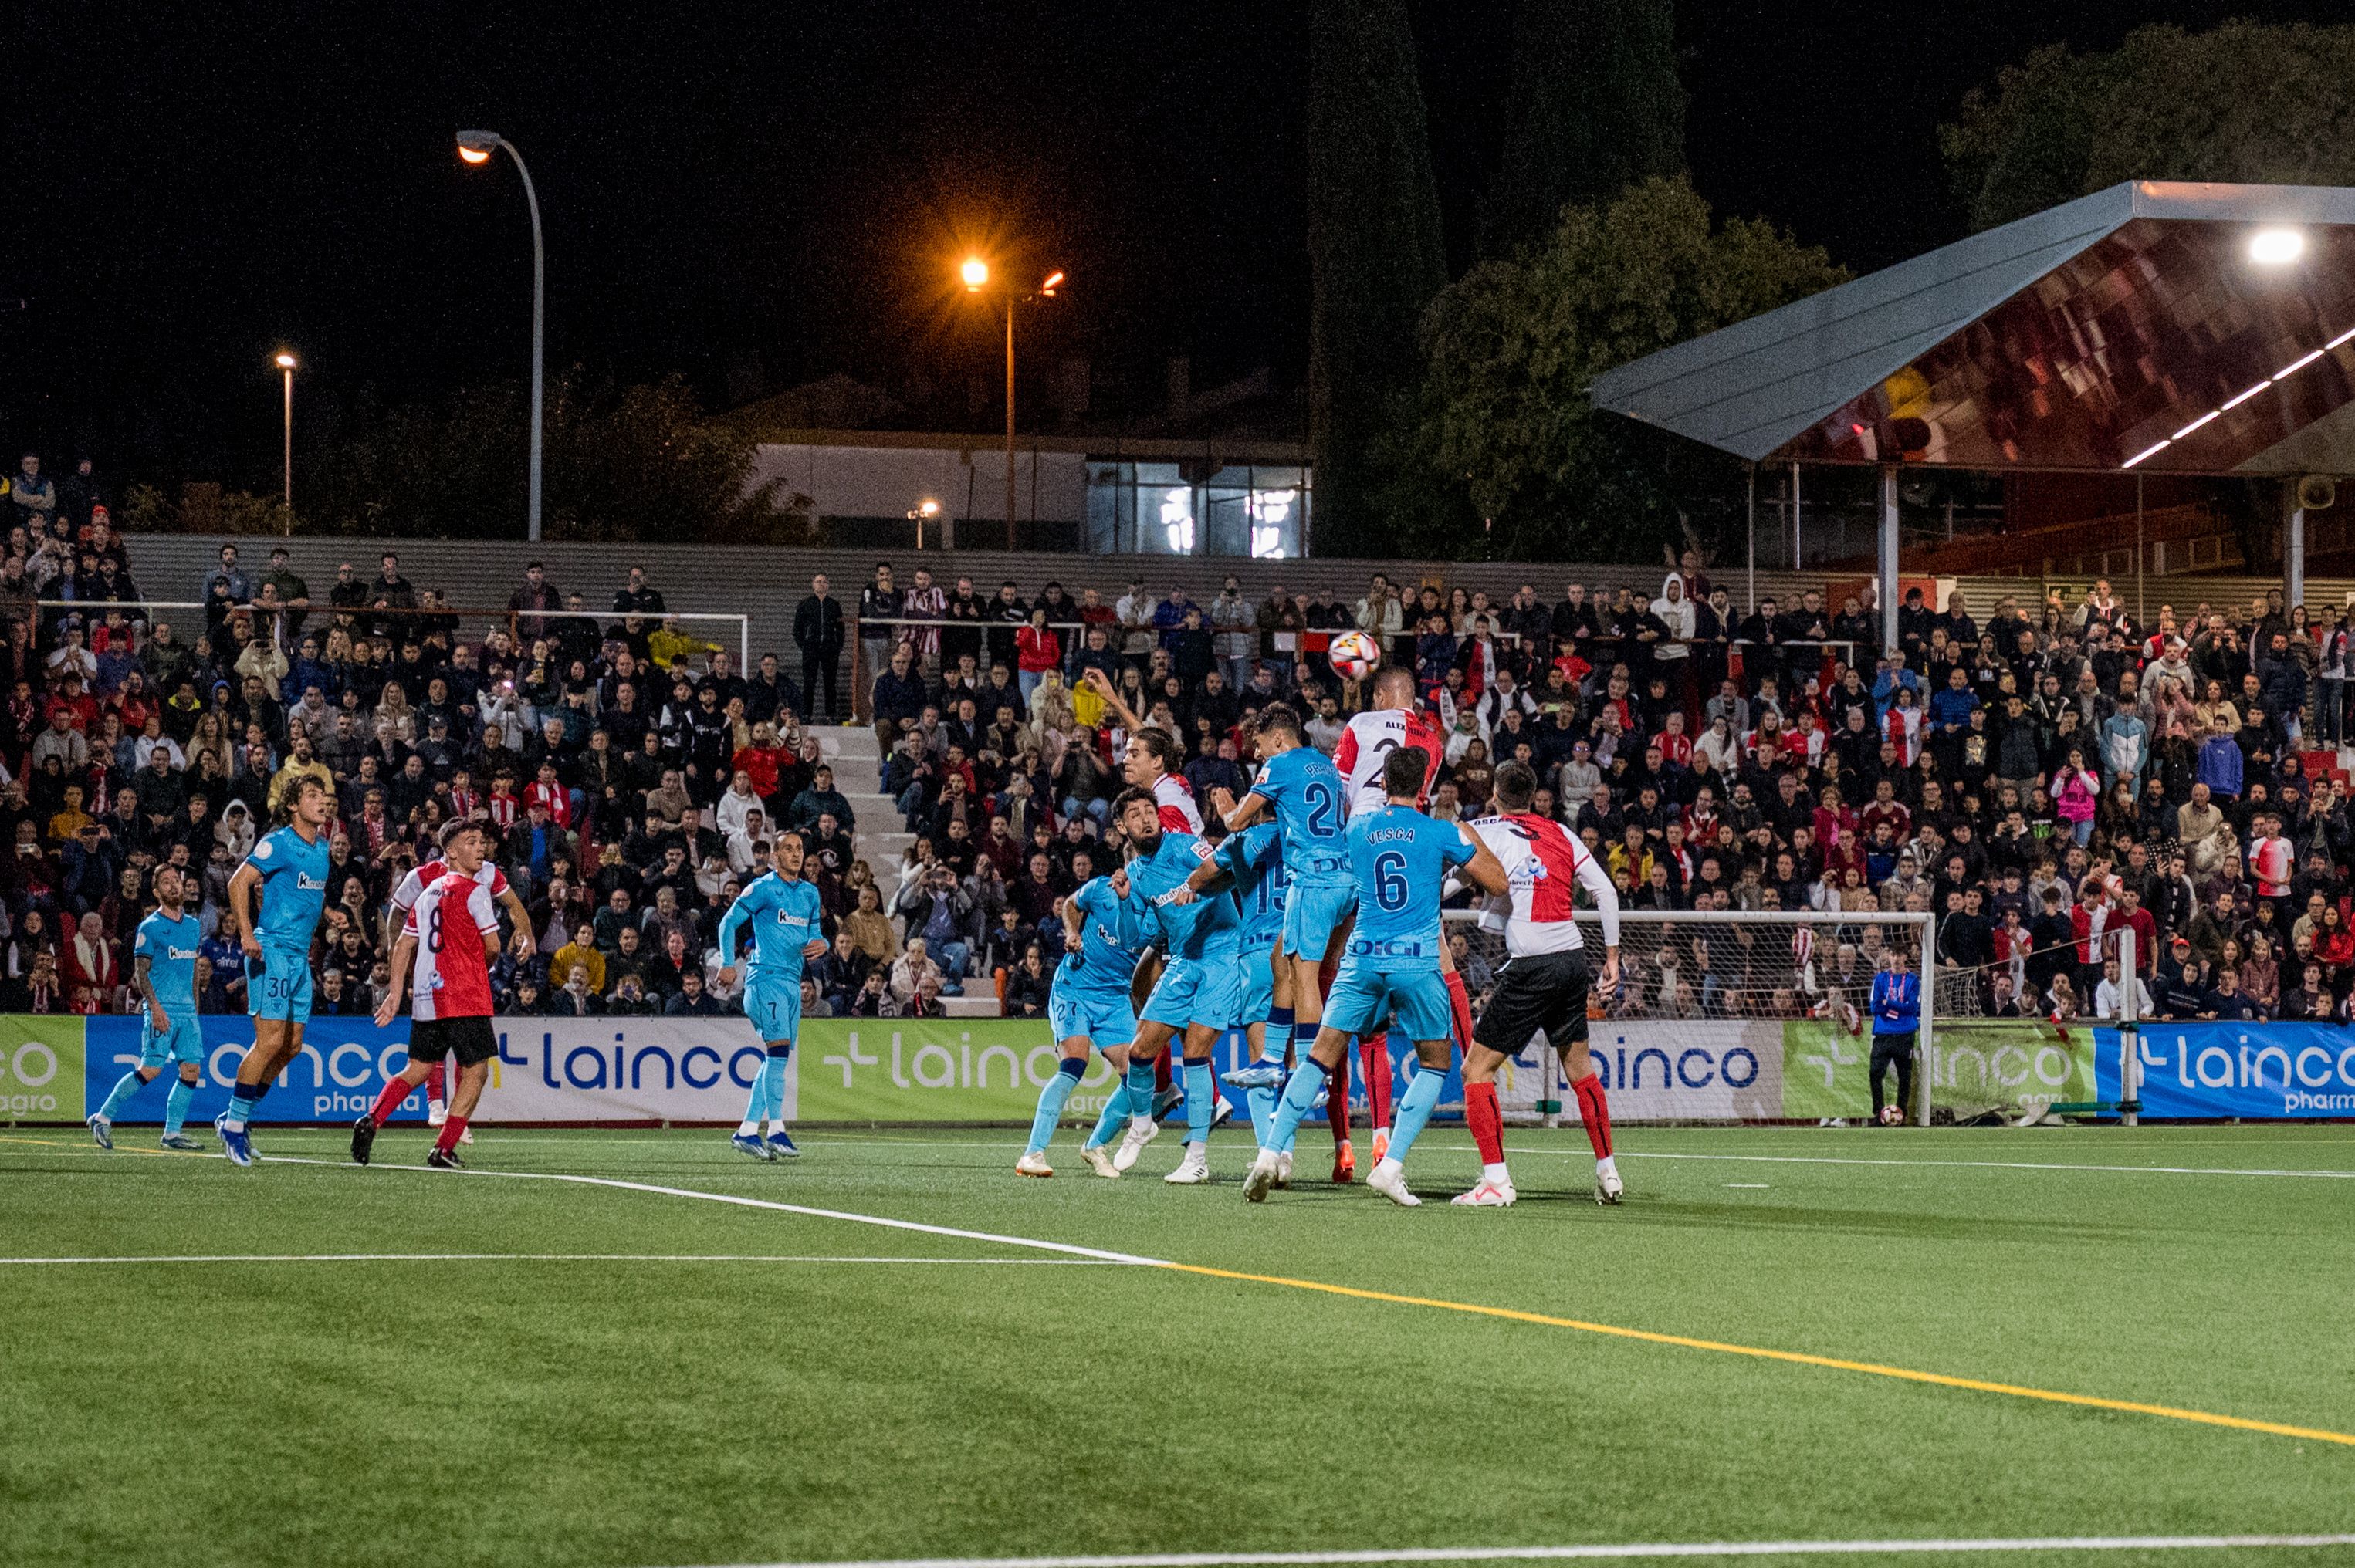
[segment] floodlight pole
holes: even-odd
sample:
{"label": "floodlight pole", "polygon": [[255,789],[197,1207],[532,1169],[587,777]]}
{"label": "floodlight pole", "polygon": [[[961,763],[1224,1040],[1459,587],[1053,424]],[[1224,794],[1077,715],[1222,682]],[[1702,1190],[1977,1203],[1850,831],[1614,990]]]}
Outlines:
{"label": "floodlight pole", "polygon": [[1898,511],[1898,471],[1895,464],[1882,465],[1880,477],[1880,517],[1879,586],[1884,652],[1894,652],[1898,646],[1897,584],[1899,548]]}
{"label": "floodlight pole", "polygon": [[2286,485],[2286,495],[2290,503],[2285,553],[2285,614],[2303,601],[2305,589],[2306,509],[2298,501],[2295,481]]}

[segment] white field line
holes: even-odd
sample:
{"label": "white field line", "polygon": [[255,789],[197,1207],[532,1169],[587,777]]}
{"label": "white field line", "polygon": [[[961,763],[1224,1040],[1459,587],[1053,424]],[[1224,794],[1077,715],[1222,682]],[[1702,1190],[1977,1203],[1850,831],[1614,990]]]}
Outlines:
{"label": "white field line", "polygon": [[2355,1180],[2355,1171],[2278,1169],[2241,1169],[1992,1160],[1884,1159],[1849,1157],[1621,1150],[1623,1157],[1650,1160],[1721,1162],[1753,1162],[1890,1167],[1926,1167],[2163,1175],[2193,1175],[2263,1178]]}
{"label": "white field line", "polygon": [[2222,1551],[2255,1549],[2308,1549],[2355,1545],[2355,1533],[2203,1536],[2108,1536],[1621,1543],[1526,1547],[1449,1548],[1279,1552],[1218,1552],[785,1562],[739,1565],[735,1568],[1311,1568],[1315,1565],[1581,1560],[1693,1559],[1798,1555],[1949,1554],[1981,1552]]}
{"label": "white field line", "polygon": [[[437,1175],[479,1179],[552,1181],[676,1197],[1032,1250],[1108,1263],[1169,1267],[1167,1260],[1068,1244],[964,1229],[678,1187],[576,1174],[469,1169],[437,1173],[423,1165],[378,1164],[369,1169],[421,1171]],[[356,1170],[348,1161],[293,1157],[261,1160],[264,1164],[293,1164]]]}
{"label": "white field line", "polygon": [[488,1261],[541,1263],[757,1264],[1082,1266],[1135,1266],[1105,1259],[1050,1257],[950,1257],[804,1255],[682,1255],[477,1253],[357,1253],[294,1255],[146,1255],[107,1256],[0,1257],[0,1266],[243,1264],[430,1263]]}

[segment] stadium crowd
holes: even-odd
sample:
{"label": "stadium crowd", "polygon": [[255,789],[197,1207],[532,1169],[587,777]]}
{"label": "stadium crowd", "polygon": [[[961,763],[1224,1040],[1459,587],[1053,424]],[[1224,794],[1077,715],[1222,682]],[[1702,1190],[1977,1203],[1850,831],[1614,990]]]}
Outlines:
{"label": "stadium crowd", "polygon": [[[149,611],[91,468],[54,481],[28,456],[10,480],[0,577],[0,826],[15,847],[0,881],[0,1009],[112,1012],[127,1006],[127,946],[158,864],[186,866],[203,886],[205,1010],[241,1012],[244,969],[223,918],[228,876],[301,777],[336,791],[328,910],[315,961],[319,1012],[367,1013],[385,984],[389,893],[453,814],[484,813],[536,930],[536,951],[495,971],[503,1012],[713,1014],[732,1009],[713,941],[720,915],[787,832],[801,836],[832,945],[805,987],[809,1015],[929,1013],[949,994],[995,990],[1011,1014],[1039,1015],[1063,947],[1061,900],[1120,853],[1108,803],[1124,784],[1123,721],[1084,679],[1100,668],[1133,712],[1178,736],[1193,794],[1246,788],[1254,714],[1284,699],[1328,750],[1361,694],[1325,657],[1331,634],[1362,629],[1417,673],[1445,742],[1435,813],[1478,815],[1500,760],[1526,758],[1545,781],[1539,807],[1572,823],[1638,910],[1812,909],[1859,916],[1764,988],[1726,925],[1636,927],[1619,1011],[1683,1013],[1814,1006],[1870,972],[1881,909],[1934,912],[1944,1010],[2070,1015],[2114,1011],[2122,977],[2104,967],[2103,934],[2133,927],[2147,1010],[2169,1016],[2348,1018],[2355,971],[2344,776],[2314,768],[2346,732],[2347,613],[2322,626],[2272,599],[2136,624],[2105,583],[2076,605],[1998,603],[1987,624],[1909,594],[1889,658],[1864,596],[1738,611],[1690,556],[1654,596],[1523,588],[1509,599],[1374,577],[1363,597],[1164,593],[944,582],[885,567],[847,604],[820,577],[794,607],[796,682],[777,652],[740,672],[731,654],[679,631],[658,588],[635,567],[596,609],[529,564],[498,618],[464,620],[386,554],[372,571],[345,561],[320,593],[279,545],[258,570],[226,545],[182,617]],[[851,723],[844,679],[863,686],[883,755],[873,787],[836,779],[815,725]],[[857,849],[852,792],[886,794],[915,837],[889,891]]]}

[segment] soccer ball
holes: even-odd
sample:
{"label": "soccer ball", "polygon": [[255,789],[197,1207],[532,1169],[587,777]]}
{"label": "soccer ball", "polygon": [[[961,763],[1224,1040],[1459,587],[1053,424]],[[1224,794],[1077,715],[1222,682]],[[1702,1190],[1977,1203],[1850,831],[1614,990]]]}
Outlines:
{"label": "soccer ball", "polygon": [[1894,1127],[1902,1124],[1904,1118],[1904,1113],[1901,1107],[1893,1104],[1884,1106],[1880,1115],[1880,1120],[1883,1126]]}
{"label": "soccer ball", "polygon": [[1362,632],[1350,631],[1333,638],[1328,648],[1328,659],[1336,672],[1347,680],[1360,680],[1380,663],[1380,651],[1374,640]]}

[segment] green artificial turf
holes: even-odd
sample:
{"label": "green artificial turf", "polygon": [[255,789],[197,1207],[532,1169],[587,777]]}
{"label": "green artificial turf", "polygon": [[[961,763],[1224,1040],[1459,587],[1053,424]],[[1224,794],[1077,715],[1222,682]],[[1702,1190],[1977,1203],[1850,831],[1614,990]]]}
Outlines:
{"label": "green artificial turf", "polygon": [[[141,1129],[108,1156],[62,1129],[0,1130],[0,1218],[9,1258],[359,1253],[615,1254],[1023,1260],[1018,1262],[387,1261],[0,1266],[0,1561],[9,1564],[672,1565],[952,1555],[1450,1547],[1624,1542],[2342,1531],[2355,1528],[2355,1447],[1162,1269],[1085,1264],[1013,1245],[621,1189],[411,1171],[425,1135],[389,1130],[373,1169],[141,1155]],[[1051,1182],[1017,1180],[1012,1132],[811,1133],[796,1164],[752,1165],[709,1132],[480,1132],[477,1170],[584,1174],[2325,1429],[2355,1433],[2355,1181],[2231,1171],[2355,1171],[2355,1128],[1626,1131],[1625,1207],[1598,1209],[1580,1134],[1516,1131],[1517,1209],[1451,1210],[1476,1163],[1461,1129],[1433,1129],[1409,1171],[1431,1202],[1409,1213],[1359,1189],[1307,1183],[1252,1208],[1239,1194],[1246,1139],[1220,1134],[1211,1189],[1167,1188],[1174,1139],[1118,1183],[1088,1176],[1066,1129]],[[263,1130],[266,1153],[336,1159],[342,1134]],[[2232,1561],[2349,1561],[2346,1551],[2239,1552]],[[2126,1561],[2068,1552],[2004,1562]]]}

